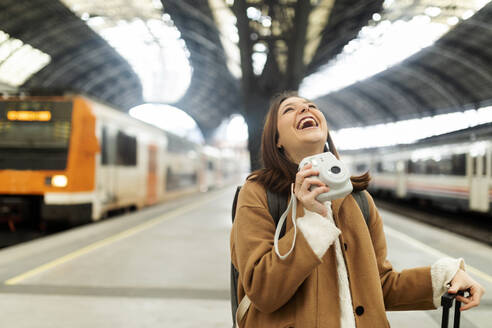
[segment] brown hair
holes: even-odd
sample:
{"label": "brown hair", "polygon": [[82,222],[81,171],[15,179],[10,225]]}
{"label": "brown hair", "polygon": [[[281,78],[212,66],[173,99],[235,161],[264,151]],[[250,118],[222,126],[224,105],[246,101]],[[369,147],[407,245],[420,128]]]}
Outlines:
{"label": "brown hair", "polygon": [[[289,193],[291,183],[294,183],[298,165],[289,160],[285,154],[283,148],[278,149],[277,113],[280,106],[285,99],[292,97],[298,97],[297,92],[291,91],[285,91],[272,98],[269,110],[266,116],[263,131],[261,143],[261,160],[264,167],[251,173],[247,178],[249,181],[256,181],[263,185],[265,188],[277,193]],[[371,178],[368,171],[364,174],[359,176],[351,176],[351,181],[355,192],[366,189]],[[328,130],[327,140],[329,148],[324,150],[329,151],[334,154],[336,158],[340,158],[329,132]]]}

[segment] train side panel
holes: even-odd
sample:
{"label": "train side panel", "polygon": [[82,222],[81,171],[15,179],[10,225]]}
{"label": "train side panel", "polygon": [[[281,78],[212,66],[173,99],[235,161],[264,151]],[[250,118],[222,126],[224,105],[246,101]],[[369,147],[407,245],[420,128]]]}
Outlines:
{"label": "train side panel", "polygon": [[353,153],[344,157],[351,170],[355,174],[362,173],[362,169],[370,171],[372,178],[370,189],[375,192],[381,192],[399,198],[408,198],[429,200],[448,208],[469,210],[487,213],[491,213],[492,193],[492,181],[491,177],[492,165],[491,143],[487,140],[479,140],[455,144],[446,144],[430,147],[415,145],[410,150],[393,148],[386,151],[382,149],[377,151],[367,152],[361,150],[359,154]]}
{"label": "train side panel", "polygon": [[101,142],[102,150],[97,159],[97,185],[95,210],[93,214],[93,219],[97,220],[109,211],[117,209],[135,209],[158,202],[163,196],[158,187],[159,181],[164,179],[158,168],[160,155],[167,142],[163,131],[144,124],[124,114],[102,104],[92,101],[91,104],[98,119],[98,138]]}

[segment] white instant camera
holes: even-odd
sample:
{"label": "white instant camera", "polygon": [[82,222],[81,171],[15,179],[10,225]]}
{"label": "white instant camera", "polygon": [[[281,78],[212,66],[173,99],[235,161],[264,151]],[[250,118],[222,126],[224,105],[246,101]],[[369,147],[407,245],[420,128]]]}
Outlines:
{"label": "white instant camera", "polygon": [[[339,160],[330,152],[323,152],[325,153],[318,154],[304,158],[299,165],[299,169],[311,162],[313,169],[319,171],[319,176],[313,176],[320,180],[330,188],[329,192],[320,194],[315,198],[320,202],[324,202],[343,197],[351,193],[353,189],[350,178],[350,174],[348,169],[344,163]],[[317,186],[311,186],[311,188],[317,188]]]}

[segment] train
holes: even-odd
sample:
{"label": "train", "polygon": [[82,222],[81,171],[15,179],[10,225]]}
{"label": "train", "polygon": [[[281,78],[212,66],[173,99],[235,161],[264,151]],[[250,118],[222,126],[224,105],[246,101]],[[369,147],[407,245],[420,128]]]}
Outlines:
{"label": "train", "polygon": [[[12,96],[0,98],[0,223],[7,223],[12,231],[19,222],[27,222],[47,224],[51,222],[65,222],[72,225],[99,220],[118,210],[136,210],[195,192],[223,186],[238,177],[245,168],[237,165],[238,161],[237,154],[225,154],[217,149],[193,142],[136,119],[125,113],[97,100],[81,94],[67,94],[56,96]],[[247,158],[241,163],[250,163]]]}
{"label": "train", "polygon": [[487,123],[466,129],[420,140],[412,144],[391,146],[377,148],[354,150],[342,152],[342,159],[348,166],[353,175],[368,171],[373,176],[368,189],[373,193],[400,199],[416,200],[422,203],[433,205],[455,211],[462,211],[479,212],[488,215],[492,215],[492,123]]}

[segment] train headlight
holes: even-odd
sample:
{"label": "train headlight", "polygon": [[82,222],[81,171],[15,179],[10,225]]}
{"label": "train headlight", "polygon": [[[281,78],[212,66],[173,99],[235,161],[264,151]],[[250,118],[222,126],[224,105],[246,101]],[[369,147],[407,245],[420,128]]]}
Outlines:
{"label": "train headlight", "polygon": [[54,175],[51,180],[51,182],[52,186],[57,187],[66,187],[68,183],[68,180],[66,176],[64,175]]}

